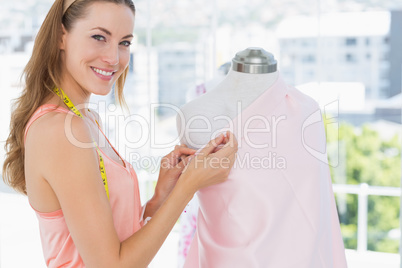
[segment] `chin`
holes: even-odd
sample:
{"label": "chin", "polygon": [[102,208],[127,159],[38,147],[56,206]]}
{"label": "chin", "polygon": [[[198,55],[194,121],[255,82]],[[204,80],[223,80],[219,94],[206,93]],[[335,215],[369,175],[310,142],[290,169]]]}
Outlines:
{"label": "chin", "polygon": [[103,96],[105,96],[111,93],[112,89],[112,87],[111,85],[109,89],[109,87],[99,88],[93,91],[93,94]]}
{"label": "chin", "polygon": [[95,95],[104,96],[108,95],[111,91],[112,90],[108,90],[110,91],[104,92],[105,91],[99,92],[94,93]]}

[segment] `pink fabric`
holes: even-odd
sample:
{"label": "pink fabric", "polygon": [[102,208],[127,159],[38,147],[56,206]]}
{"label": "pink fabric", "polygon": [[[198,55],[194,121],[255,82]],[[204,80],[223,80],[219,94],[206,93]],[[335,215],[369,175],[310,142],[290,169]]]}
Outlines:
{"label": "pink fabric", "polygon": [[[141,208],[137,176],[131,165],[124,159],[125,167],[111,159],[102,150],[101,152],[104,160],[108,183],[110,198],[110,204],[112,209],[114,224],[120,241],[124,240],[141,228]],[[85,267],[85,266],[73,242],[64,218],[62,210],[49,213],[43,213],[36,211],[39,224],[41,240],[46,263],[48,267]],[[25,133],[25,137],[30,126],[36,119],[49,112],[72,113],[64,108],[60,107],[55,110],[55,105],[48,104],[39,107],[33,115],[27,125]]]}
{"label": "pink fabric", "polygon": [[[200,205],[196,232],[185,263],[184,268],[231,268],[235,267],[272,268],[342,268],[347,267],[344,249],[332,187],[328,164],[319,160],[311,154],[311,150],[317,151],[326,157],[326,142],[324,126],[322,121],[312,124],[308,123],[320,108],[314,101],[294,88],[287,86],[280,77],[277,82],[233,120],[233,131],[240,143],[236,162],[226,182],[200,190],[197,194]],[[248,129],[269,128],[269,132],[244,132],[247,123]],[[268,148],[255,148],[254,144],[268,144]],[[261,118],[246,122],[257,114]],[[262,121],[262,116],[267,122]]]}
{"label": "pink fabric", "polygon": [[188,204],[184,210],[180,217],[180,224],[179,243],[178,264],[180,268],[183,267],[186,258],[192,241],[196,230],[197,218],[198,211],[199,207],[197,196],[194,196],[192,200]]}

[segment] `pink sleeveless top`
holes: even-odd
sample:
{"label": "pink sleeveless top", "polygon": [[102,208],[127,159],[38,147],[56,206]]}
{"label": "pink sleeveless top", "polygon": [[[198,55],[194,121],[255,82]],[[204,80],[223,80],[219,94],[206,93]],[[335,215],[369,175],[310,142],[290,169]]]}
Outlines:
{"label": "pink sleeveless top", "polygon": [[[120,241],[124,240],[140,229],[142,224],[141,207],[138,182],[136,174],[133,168],[127,161],[123,160],[105,136],[106,139],[114,150],[125,163],[125,167],[111,159],[101,150],[104,161],[107,177],[112,211],[114,223]],[[85,267],[85,266],[74,244],[64,218],[62,209],[48,213],[43,213],[35,210],[38,218],[42,246],[46,263],[48,267]],[[71,113],[72,112],[60,106],[55,110],[56,105],[46,104],[39,107],[32,116],[26,127],[24,142],[30,125],[37,119],[48,112]]]}

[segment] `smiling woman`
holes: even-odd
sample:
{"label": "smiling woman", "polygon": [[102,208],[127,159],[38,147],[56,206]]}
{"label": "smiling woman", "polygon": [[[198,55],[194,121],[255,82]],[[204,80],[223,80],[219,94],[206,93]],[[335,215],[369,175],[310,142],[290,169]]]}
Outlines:
{"label": "smiling woman", "polygon": [[[42,243],[46,264],[51,267],[146,267],[155,255],[170,232],[187,203],[199,189],[225,181],[234,162],[238,144],[232,133],[219,136],[208,144],[197,156],[192,156],[196,151],[183,146],[176,146],[174,150],[163,158],[159,176],[154,195],[145,206],[141,207],[136,173],[130,164],[122,158],[103,133],[98,114],[88,109],[88,104],[91,94],[107,95],[115,84],[119,103],[124,105],[123,87],[129,64],[129,48],[133,35],[135,7],[131,0],[82,0],[70,1],[56,0],[48,14],[37,36],[31,58],[24,71],[26,83],[22,94],[16,101],[11,120],[11,131],[6,143],[7,154],[3,167],[3,177],[6,183],[26,195],[38,218]],[[226,165],[216,167],[209,163],[225,160]]]}

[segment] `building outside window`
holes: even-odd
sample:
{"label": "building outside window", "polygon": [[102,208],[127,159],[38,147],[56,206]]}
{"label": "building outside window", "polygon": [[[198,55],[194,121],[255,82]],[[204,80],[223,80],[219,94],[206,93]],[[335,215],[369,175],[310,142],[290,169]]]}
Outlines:
{"label": "building outside window", "polygon": [[356,38],[346,38],[345,43],[346,46],[356,46],[357,42]]}
{"label": "building outside window", "polygon": [[345,60],[350,63],[354,63],[357,62],[357,59],[355,55],[353,54],[352,54],[349,53],[345,55]]}

